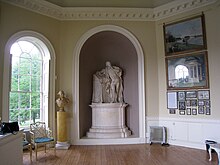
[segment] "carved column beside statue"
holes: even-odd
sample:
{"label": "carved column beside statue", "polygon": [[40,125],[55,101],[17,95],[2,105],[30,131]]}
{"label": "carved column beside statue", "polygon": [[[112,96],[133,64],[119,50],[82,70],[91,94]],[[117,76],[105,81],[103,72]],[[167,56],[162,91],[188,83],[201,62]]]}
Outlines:
{"label": "carved column beside statue", "polygon": [[65,95],[63,91],[59,91],[58,94],[59,97],[58,98],[56,101],[56,103],[59,108],[59,110],[57,112],[57,141],[56,148],[59,149],[68,149],[70,146],[69,142],[68,144],[67,132],[67,128],[66,117],[67,117],[66,113],[63,107],[69,103],[69,99],[65,97]]}
{"label": "carved column beside statue", "polygon": [[96,72],[93,76],[93,90],[92,103],[90,106],[92,109],[92,126],[87,134],[87,138],[123,138],[127,137],[131,135],[131,131],[126,127],[125,122],[125,109],[128,104],[124,103],[123,95],[122,74],[122,70],[116,66],[112,66],[110,62],[106,62],[106,67],[100,71]]}

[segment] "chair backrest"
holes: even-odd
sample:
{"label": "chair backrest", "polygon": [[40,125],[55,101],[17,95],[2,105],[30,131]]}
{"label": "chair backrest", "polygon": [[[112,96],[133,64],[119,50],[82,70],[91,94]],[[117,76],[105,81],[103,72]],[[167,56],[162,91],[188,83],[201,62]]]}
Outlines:
{"label": "chair backrest", "polygon": [[32,124],[30,124],[30,131],[34,133],[35,134],[35,138],[43,137],[47,137],[46,130],[46,126],[45,122],[36,122]]}

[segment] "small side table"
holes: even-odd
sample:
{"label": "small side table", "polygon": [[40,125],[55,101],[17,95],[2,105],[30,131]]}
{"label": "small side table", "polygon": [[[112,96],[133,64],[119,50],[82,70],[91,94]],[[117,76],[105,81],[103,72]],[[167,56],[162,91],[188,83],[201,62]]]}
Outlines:
{"label": "small side table", "polygon": [[220,165],[220,143],[216,143],[218,144],[210,144],[209,153],[209,157],[210,157],[209,161],[213,160],[212,159],[211,151],[212,149],[215,150],[218,156],[218,165]]}

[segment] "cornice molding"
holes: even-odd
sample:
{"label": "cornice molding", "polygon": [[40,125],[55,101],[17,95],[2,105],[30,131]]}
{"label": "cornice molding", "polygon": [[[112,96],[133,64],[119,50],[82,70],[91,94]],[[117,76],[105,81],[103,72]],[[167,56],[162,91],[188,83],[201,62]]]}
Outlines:
{"label": "cornice molding", "polygon": [[55,5],[43,0],[0,0],[3,2],[7,3],[27,9],[56,19],[61,20],[110,20],[145,21],[154,21],[169,17],[173,15],[189,11],[198,8],[205,6],[210,5],[218,1],[219,0],[177,0],[167,4],[154,8],[113,8],[91,7],[62,7]]}

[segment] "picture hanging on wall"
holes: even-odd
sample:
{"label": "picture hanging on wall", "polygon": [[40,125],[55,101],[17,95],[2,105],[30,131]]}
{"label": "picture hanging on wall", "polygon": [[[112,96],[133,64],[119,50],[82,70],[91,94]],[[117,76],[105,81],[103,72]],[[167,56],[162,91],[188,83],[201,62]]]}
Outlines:
{"label": "picture hanging on wall", "polygon": [[206,116],[207,115],[211,115],[210,108],[211,107],[205,107]]}
{"label": "picture hanging on wall", "polygon": [[169,109],[169,113],[172,114],[176,114],[176,109]]}
{"label": "picture hanging on wall", "polygon": [[202,106],[198,106],[198,114],[204,114],[204,107]]}
{"label": "picture hanging on wall", "polygon": [[178,94],[178,100],[181,101],[185,101],[185,92],[183,91],[179,91]]}
{"label": "picture hanging on wall", "polygon": [[210,97],[209,98],[210,93],[209,95],[209,90],[201,90],[203,91],[198,91],[198,99],[202,99],[200,100],[205,99],[209,99]]}
{"label": "picture hanging on wall", "polygon": [[186,106],[189,107],[191,106],[191,100],[186,100]]}
{"label": "picture hanging on wall", "polygon": [[196,107],[197,105],[197,100],[195,99],[193,100],[191,100],[191,105],[192,107]]}
{"label": "picture hanging on wall", "polygon": [[185,110],[186,109],[185,102],[186,101],[179,101],[179,110]]}
{"label": "picture hanging on wall", "polygon": [[167,89],[170,90],[179,90],[200,89],[207,89],[209,86],[208,65],[207,52],[205,51],[203,52],[195,53],[179,56],[167,57],[166,60],[167,83]]}
{"label": "picture hanging on wall", "polygon": [[186,111],[187,111],[187,115],[191,115],[191,108],[187,108]]}
{"label": "picture hanging on wall", "polygon": [[186,94],[186,99],[196,99],[197,97],[197,92],[195,91],[187,91]]}
{"label": "picture hanging on wall", "polygon": [[170,109],[177,109],[178,107],[178,106],[177,103],[178,105],[177,100],[177,92],[167,92],[167,108]]}
{"label": "picture hanging on wall", "polygon": [[206,42],[205,27],[204,14],[199,16],[188,19],[183,20],[169,24],[164,24],[164,36],[165,52],[166,56],[174,55],[189,52],[206,49]]}
{"label": "picture hanging on wall", "polygon": [[197,108],[192,108],[192,115],[197,115]]}
{"label": "picture hanging on wall", "polygon": [[202,100],[198,100],[198,106],[204,106],[204,101]]}
{"label": "picture hanging on wall", "polygon": [[210,107],[210,100],[206,100],[205,99],[204,104],[206,107]]}
{"label": "picture hanging on wall", "polygon": [[194,89],[196,90],[189,90],[171,91],[167,92],[168,106],[173,108],[168,108],[169,110],[169,114],[176,114],[178,109],[179,113],[179,115],[202,115],[206,114],[207,115],[211,115],[211,107],[210,94],[209,90],[198,90]]}

